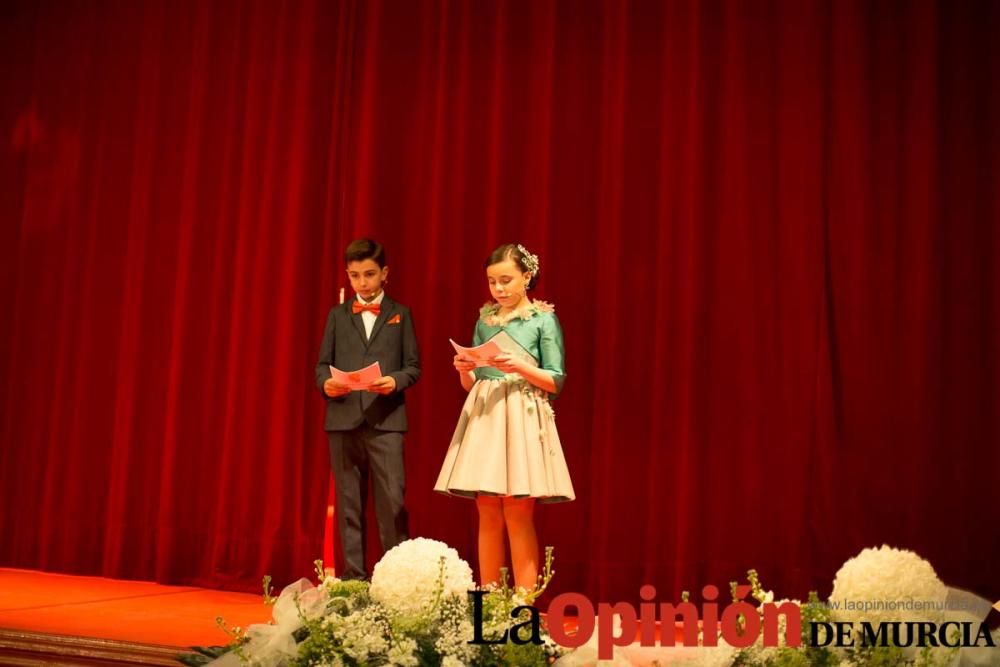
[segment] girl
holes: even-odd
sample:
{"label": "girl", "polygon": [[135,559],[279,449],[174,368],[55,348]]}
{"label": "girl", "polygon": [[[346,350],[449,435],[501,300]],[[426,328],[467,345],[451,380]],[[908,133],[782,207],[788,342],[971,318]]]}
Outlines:
{"label": "girl", "polygon": [[499,582],[500,570],[505,561],[504,532],[509,536],[515,585],[530,590],[536,585],[539,569],[539,548],[533,520],[534,502],[572,501],[575,496],[549,401],[560,393],[565,376],[562,331],[552,305],[528,299],[526,292],[538,284],[539,260],[519,244],[505,244],[493,251],[485,265],[492,301],[482,308],[474,330],[473,345],[479,345],[503,330],[539,361],[537,367],[513,355],[502,354],[491,359],[491,366],[476,368],[475,364],[457,354],[453,360],[463,386],[469,392],[435,487],[436,491],[476,499],[479,517],[478,541],[480,578],[482,585]]}

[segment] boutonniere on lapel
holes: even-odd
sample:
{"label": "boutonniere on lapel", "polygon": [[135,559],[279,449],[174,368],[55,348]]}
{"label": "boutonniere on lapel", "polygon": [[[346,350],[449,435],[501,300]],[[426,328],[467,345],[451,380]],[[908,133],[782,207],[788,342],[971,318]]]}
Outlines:
{"label": "boutonniere on lapel", "polygon": [[396,314],[391,317],[391,318],[387,320],[387,324],[389,325],[398,324],[401,322],[401,318],[400,314]]}

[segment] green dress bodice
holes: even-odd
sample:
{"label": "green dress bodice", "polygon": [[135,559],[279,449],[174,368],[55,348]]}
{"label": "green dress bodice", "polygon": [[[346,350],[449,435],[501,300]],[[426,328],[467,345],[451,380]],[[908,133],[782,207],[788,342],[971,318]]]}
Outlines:
{"label": "green dress bodice", "polygon": [[[549,396],[553,398],[561,391],[565,377],[564,347],[562,330],[553,308],[541,302],[534,302],[522,316],[517,316],[505,321],[499,321],[495,314],[495,307],[488,305],[484,307],[476,324],[473,339],[473,347],[482,344],[502,330],[510,336],[536,359],[540,368],[548,372],[553,376],[556,386],[556,393]],[[487,366],[475,369],[476,380],[487,379],[504,379],[507,374],[495,368]]]}

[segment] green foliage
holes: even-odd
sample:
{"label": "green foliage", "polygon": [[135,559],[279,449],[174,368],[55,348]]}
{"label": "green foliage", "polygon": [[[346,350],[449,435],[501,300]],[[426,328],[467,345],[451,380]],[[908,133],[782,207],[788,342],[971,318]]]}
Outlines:
{"label": "green foliage", "polygon": [[766,662],[769,667],[812,667],[816,665],[836,664],[836,662],[831,663],[821,662],[814,662],[805,651],[795,648],[785,647],[778,650],[775,656]]}
{"label": "green foliage", "polygon": [[907,659],[901,648],[892,645],[888,646],[851,647],[844,650],[846,654],[852,663],[861,667],[893,667],[905,665],[912,665],[913,663]]}
{"label": "green foliage", "polygon": [[[402,660],[414,661],[420,667],[439,667],[445,655],[451,655],[464,664],[487,666],[544,667],[562,650],[550,642],[544,645],[507,643],[477,646],[467,643],[472,637],[472,604],[466,596],[444,595],[446,566],[444,558],[433,591],[429,591],[427,608],[419,614],[392,613],[370,595],[369,583],[362,581],[342,581],[325,578],[321,560],[315,563],[317,576],[322,578],[322,611],[306,611],[295,598],[295,605],[302,625],[291,634],[297,653],[283,664],[295,667],[308,667],[324,665],[366,666],[386,665]],[[511,626],[526,620],[510,616],[516,607],[531,604],[545,590],[553,576],[551,549],[547,549],[545,565],[534,589],[518,593],[510,587],[505,576],[499,588],[489,589],[483,600],[484,637],[497,638],[509,632]],[[201,667],[226,652],[235,652],[243,664],[251,664],[254,645],[243,628],[229,626],[219,617],[217,624],[230,637],[231,645],[223,647],[193,647],[192,652],[178,657],[180,663],[194,667]],[[270,578],[265,578],[263,584],[265,601],[274,604]]]}
{"label": "green foliage", "polygon": [[[800,605],[801,619],[801,645],[797,647],[786,646],[778,647],[763,647],[761,638],[756,645],[740,651],[734,661],[734,665],[741,667],[834,667],[840,663],[840,657],[831,649],[824,647],[813,647],[809,645],[811,622],[830,620],[830,610],[819,599],[814,590],[809,595],[806,603]],[[751,597],[763,605],[768,596],[761,584],[758,572],[752,568],[746,575],[751,588]],[[731,589],[735,597],[736,582],[731,582]],[[783,633],[779,633],[779,639],[783,637]]]}
{"label": "green foliage", "polygon": [[335,598],[339,597],[346,598],[367,602],[369,598],[368,594],[369,590],[369,584],[367,581],[355,580],[339,580],[327,585],[328,597]]}
{"label": "green foliage", "polygon": [[177,661],[189,667],[200,667],[220,657],[224,654],[232,650],[232,646],[212,646],[210,647],[196,646],[191,647],[192,653],[180,654],[175,657]]}

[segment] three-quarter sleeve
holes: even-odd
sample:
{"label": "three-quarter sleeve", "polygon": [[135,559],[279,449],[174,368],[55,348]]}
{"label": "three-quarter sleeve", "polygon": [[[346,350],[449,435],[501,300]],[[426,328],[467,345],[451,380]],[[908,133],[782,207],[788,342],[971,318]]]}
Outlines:
{"label": "three-quarter sleeve", "polygon": [[550,398],[555,398],[561,392],[565,378],[565,362],[563,333],[557,317],[553,312],[541,315],[541,326],[539,342],[540,357],[539,362],[540,368],[552,374],[556,387],[556,391]]}

